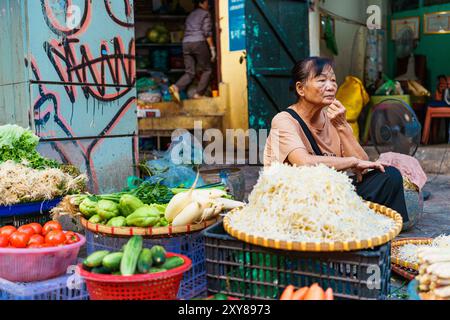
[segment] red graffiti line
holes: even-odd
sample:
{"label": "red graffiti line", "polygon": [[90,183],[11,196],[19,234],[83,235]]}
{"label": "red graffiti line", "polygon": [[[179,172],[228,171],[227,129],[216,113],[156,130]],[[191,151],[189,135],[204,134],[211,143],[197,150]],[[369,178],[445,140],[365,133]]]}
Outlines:
{"label": "red graffiti line", "polygon": [[106,10],[109,15],[114,22],[123,27],[131,28],[135,26],[133,22],[129,22],[129,20],[132,20],[133,9],[130,0],[122,0],[124,1],[124,5],[125,15],[127,17],[127,21],[122,20],[117,17],[113,11],[111,7],[111,0],[104,0]]}
{"label": "red graffiti line", "polygon": [[[84,160],[89,182],[90,189],[97,193],[99,188],[96,170],[93,161],[93,155],[97,148],[112,131],[121,121],[125,115],[133,106],[135,101],[135,97],[129,98],[119,109],[105,128],[98,134],[98,138],[92,140],[92,142],[86,146],[82,142],[76,138],[72,128],[61,113],[61,109],[59,95],[55,92],[47,90],[44,84],[38,84],[39,94],[34,103],[33,108],[35,112],[35,123],[37,134],[42,137],[42,133],[39,132],[40,128],[52,118],[56,125],[60,127],[67,137],[72,138],[71,143],[79,150],[80,154]],[[66,145],[58,144],[53,144],[56,150],[64,161],[68,161],[77,156],[72,150],[65,153]],[[31,69],[36,81],[40,81],[41,78],[39,69],[34,58],[31,58]],[[44,121],[41,116],[42,111],[40,110],[48,101],[52,102],[53,107],[47,107],[44,111]],[[25,60],[25,64],[28,66],[28,60]],[[49,134],[47,131],[44,135]],[[72,161],[70,163],[76,163]]]}
{"label": "red graffiti line", "polygon": [[[55,15],[52,9],[47,0],[41,0],[41,5],[46,24],[49,27],[51,31],[59,36],[63,36],[67,37],[73,35],[79,35],[85,32],[90,24],[92,16],[92,0],[84,0],[84,11],[82,16],[80,22],[79,28],[70,28],[66,25],[62,25]],[[64,4],[63,10],[66,21],[72,19],[74,12],[69,11],[73,4],[72,0],[66,0]]]}
{"label": "red graffiti line", "polygon": [[[110,53],[109,45],[107,41],[102,41],[100,45],[100,55],[95,58],[88,45],[80,45],[81,62],[76,55],[76,48],[75,44],[79,42],[77,39],[64,39],[62,46],[55,38],[50,42],[45,42],[44,46],[50,61],[53,65],[61,81],[65,83],[65,89],[71,102],[75,102],[77,86],[72,83],[77,81],[84,84],[83,89],[86,99],[90,95],[101,101],[110,102],[118,99],[122,97],[132,90],[136,80],[135,53],[134,39],[131,39],[128,48],[128,53],[126,53],[125,47],[120,37],[113,38],[113,47],[114,53]],[[106,94],[107,89],[112,86],[115,89],[113,93]],[[112,84],[107,84],[106,76],[110,76],[112,80]]]}

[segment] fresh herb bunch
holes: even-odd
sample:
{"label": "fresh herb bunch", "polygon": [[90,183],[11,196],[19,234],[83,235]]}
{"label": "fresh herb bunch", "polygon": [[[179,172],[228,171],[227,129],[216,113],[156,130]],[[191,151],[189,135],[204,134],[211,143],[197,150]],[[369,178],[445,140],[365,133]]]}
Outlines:
{"label": "fresh herb bunch", "polygon": [[130,191],[130,195],[131,194],[139,198],[143,203],[148,204],[165,204],[169,202],[175,194],[167,187],[158,183],[157,184],[153,184],[149,182],[145,181],[136,188]]}
{"label": "fresh herb bunch", "polygon": [[43,157],[37,152],[36,148],[39,142],[39,138],[31,131],[15,125],[6,125],[0,127],[0,163],[11,160],[17,163],[21,163],[33,169],[58,168],[61,166],[57,161],[49,159]]}

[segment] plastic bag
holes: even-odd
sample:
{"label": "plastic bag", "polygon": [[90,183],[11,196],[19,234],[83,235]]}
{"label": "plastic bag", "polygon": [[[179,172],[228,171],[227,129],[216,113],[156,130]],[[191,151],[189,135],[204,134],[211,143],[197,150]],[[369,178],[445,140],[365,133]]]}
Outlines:
{"label": "plastic bag", "polygon": [[[203,159],[203,150],[201,144],[197,142],[193,135],[188,132],[186,132],[174,138],[168,150],[158,154],[159,158],[146,163],[151,175],[145,179],[153,183],[160,182],[161,184],[171,188],[180,187],[190,187],[195,180],[197,173],[194,169],[194,166],[202,163]],[[199,187],[205,185],[203,179],[199,178],[197,185]]]}

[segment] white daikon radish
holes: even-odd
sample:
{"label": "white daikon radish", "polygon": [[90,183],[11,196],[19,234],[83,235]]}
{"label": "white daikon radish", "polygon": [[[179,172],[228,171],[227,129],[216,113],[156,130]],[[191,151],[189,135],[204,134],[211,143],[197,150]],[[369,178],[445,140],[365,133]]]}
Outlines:
{"label": "white daikon radish", "polygon": [[199,223],[212,219],[215,217],[217,217],[223,209],[223,207],[221,204],[215,203],[212,207],[204,210],[200,218],[200,220],[195,220]]}
{"label": "white daikon radish", "polygon": [[202,214],[201,205],[197,202],[192,202],[181,211],[174,219],[172,223],[172,226],[183,226],[191,224],[195,221],[200,218]]}
{"label": "white daikon radish", "polygon": [[174,196],[169,203],[165,211],[165,217],[169,223],[173,221],[179,213],[180,214],[192,201],[193,191],[197,184],[199,177],[199,171],[195,180],[191,188],[186,192],[179,193]]}
{"label": "white daikon radish", "polygon": [[445,298],[450,297],[450,286],[448,286],[444,287],[436,288],[433,292],[435,295],[441,298]]}
{"label": "white daikon radish", "polygon": [[244,206],[246,204],[243,202],[237,201],[229,199],[223,198],[217,198],[219,199],[215,199],[215,203],[220,204],[222,205],[224,210],[230,210]]}
{"label": "white daikon radish", "polygon": [[225,191],[217,189],[197,189],[193,191],[193,193],[199,195],[200,197],[204,197],[213,199],[222,197],[227,195],[227,193]]}

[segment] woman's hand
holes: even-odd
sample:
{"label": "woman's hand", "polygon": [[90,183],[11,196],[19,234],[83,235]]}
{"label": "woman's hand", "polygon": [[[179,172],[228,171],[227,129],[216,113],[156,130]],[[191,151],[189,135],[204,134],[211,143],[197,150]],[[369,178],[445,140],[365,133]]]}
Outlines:
{"label": "woman's hand", "polygon": [[337,128],[342,128],[347,127],[346,114],[346,110],[345,108],[340,101],[336,100],[328,107],[327,111],[327,115],[333,125]]}
{"label": "woman's hand", "polygon": [[357,159],[356,165],[352,168],[353,172],[357,175],[357,181],[360,182],[362,181],[362,176],[370,169],[375,169],[379,170],[384,173],[385,171],[384,167],[380,162],[376,161],[377,162],[368,161]]}

